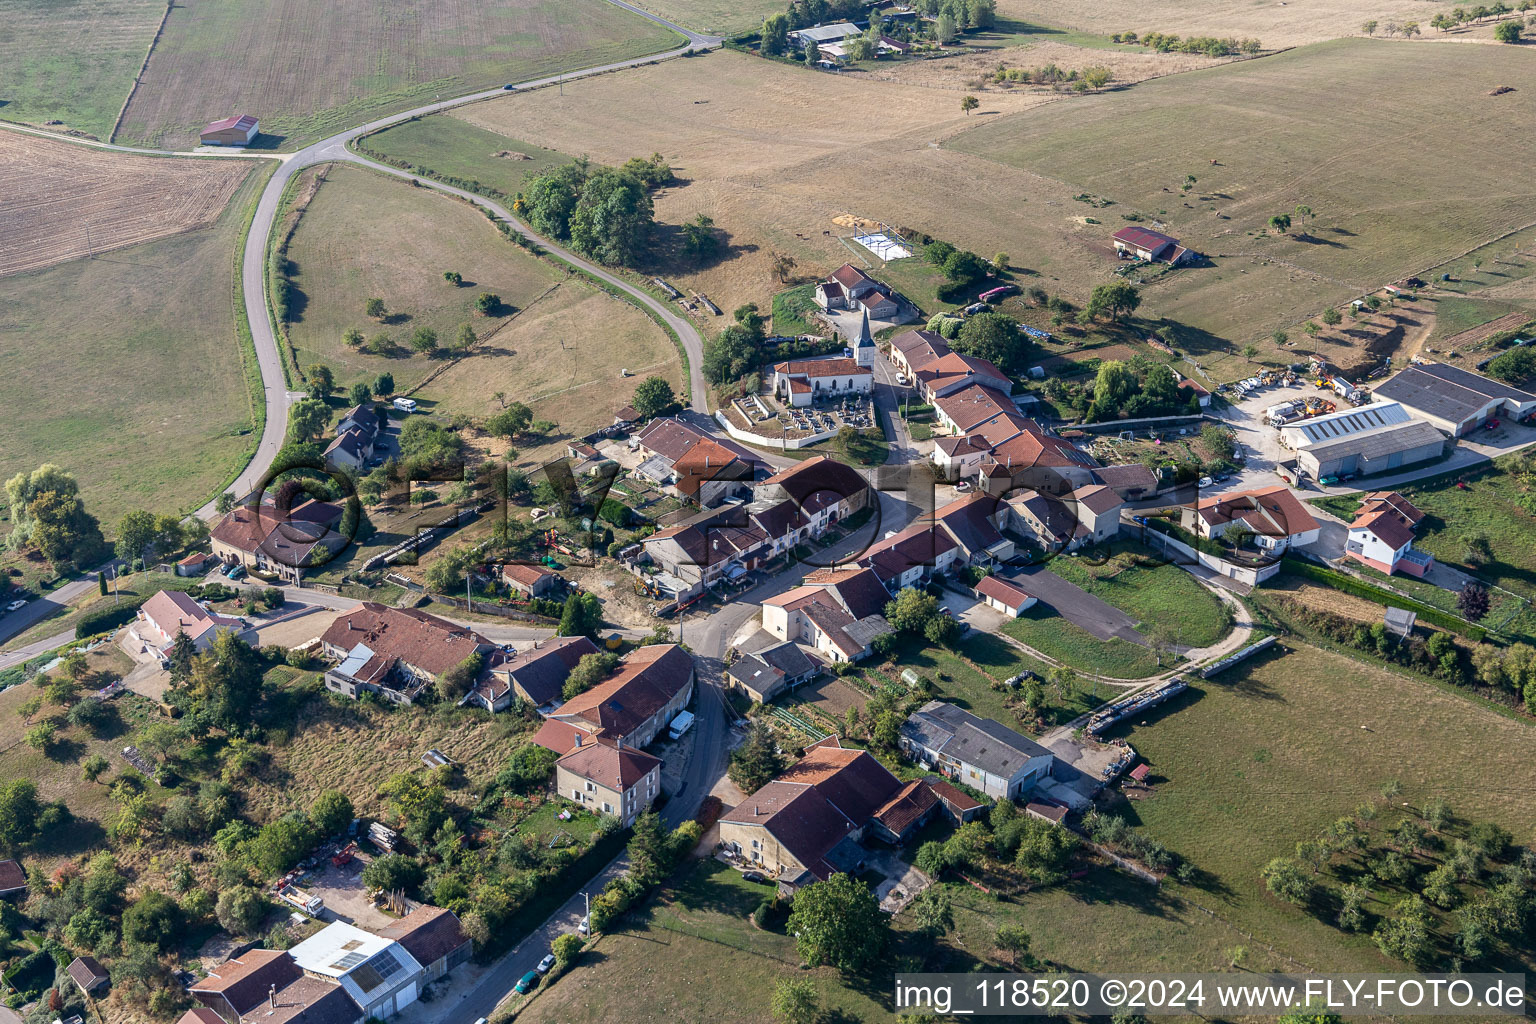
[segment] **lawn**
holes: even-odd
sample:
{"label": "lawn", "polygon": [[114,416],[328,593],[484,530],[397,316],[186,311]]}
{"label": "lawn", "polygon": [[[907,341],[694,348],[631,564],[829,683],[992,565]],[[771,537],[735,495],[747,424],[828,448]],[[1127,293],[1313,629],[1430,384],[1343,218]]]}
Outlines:
{"label": "lawn", "polygon": [[571,156],[517,141],[451,117],[429,117],[408,121],[360,140],[358,149],[397,165],[403,165],[444,178],[456,178],[478,183],[488,189],[510,196],[519,193],[528,178],[571,161]]}
{"label": "lawn", "polygon": [[0,364],[4,364],[4,442],[0,444],[0,478],[52,461],[75,473],[88,508],[110,530],[124,511],[137,507],[166,512],[196,508],[223,488],[255,448],[254,413],[234,320],[235,260],[244,227],[264,175],[248,177],[212,226],[126,248],[96,259],[81,259],[4,279],[5,313],[0,323]]}
{"label": "lawn", "polygon": [[818,333],[817,325],[805,318],[807,314],[819,308],[815,299],[816,283],[812,282],[792,287],[773,296],[771,329],[775,335],[790,336]]}
{"label": "lawn", "polygon": [[[1536,155],[1536,144],[1505,145],[1503,125],[1536,112],[1536,96],[1525,96],[1519,109],[1487,94],[1524,65],[1516,48],[1444,46],[1347,39],[1298,48],[1260,61],[1244,61],[1169,77],[1021,115],[988,120],[954,138],[947,147],[1063,182],[1116,203],[1098,212],[1101,243],[1127,213],[1159,221],[1167,232],[1215,258],[1215,267],[1177,271],[1147,286],[1141,311],[1171,317],[1193,328],[1185,347],[1223,352],[1228,341],[1252,341],[1346,297],[1437,264],[1527,222],[1531,189],[1506,187]],[[1413,125],[1352,139],[1339,125],[1371,122],[1383,105],[1412,107]],[[1316,211],[1316,220],[1281,236],[1265,229],[1271,215],[1292,212],[1301,203]],[[1174,138],[1180,143],[1124,158],[1126,138]],[[1462,157],[1469,147],[1487,155],[1473,166]],[[1179,191],[1188,175],[1198,180],[1186,197]],[[1246,127],[1236,139],[1229,129],[1235,123]]]}
{"label": "lawn", "polygon": [[62,121],[66,127],[107,139],[167,6],[158,0],[80,0],[64,5],[48,0],[0,0],[0,107],[6,120],[39,124],[52,120]]}
{"label": "lawn", "polygon": [[148,63],[144,85],[133,95],[115,141],[168,148],[196,146],[198,129],[214,117],[245,111],[260,117],[264,144],[290,149],[393,112],[445,98],[666,50],[681,42],[680,36],[603,0],[500,0],[484,5],[461,0],[430,4],[419,0],[382,5],[356,0],[317,4],[296,0],[242,0],[232,3],[175,5]]}
{"label": "lawn", "polygon": [[[655,373],[680,386],[681,362],[669,338],[643,313],[507,241],[472,206],[385,176],[347,166],[334,166],[303,209],[288,248],[297,294],[288,333],[299,368],[318,361],[331,366],[341,387],[387,371],[393,375],[397,392],[412,391],[424,411],[487,417],[501,408],[496,394],[531,405],[537,415],[559,424],[565,434],[579,436],[608,423],[644,377]],[[409,338],[422,326],[435,331],[441,345],[451,344],[462,323],[470,323],[480,339],[468,356],[451,362],[444,351],[432,356],[411,353]],[[354,326],[369,338],[383,332],[397,349],[384,357],[343,343],[344,332]],[[494,316],[483,316],[474,310],[477,295],[495,293],[503,303]],[[364,316],[366,298],[384,297],[388,313],[383,323]],[[441,276],[450,269],[463,275],[463,284],[454,287]],[[294,204],[302,204],[309,190],[301,183]]]}
{"label": "lawn", "polygon": [[[1404,788],[1400,800],[1415,809],[1439,795],[1463,818],[1495,822],[1513,830],[1518,842],[1529,842],[1536,765],[1529,756],[1533,735],[1530,724],[1504,718],[1457,695],[1305,645],[1293,652],[1266,656],[1199,685],[1149,725],[1121,732],[1152,767],[1153,795],[1135,802],[1130,813],[1150,835],[1191,860],[1211,880],[1196,887],[1168,881],[1163,891],[1213,908],[1217,917],[1274,944],[1280,952],[1321,971],[1378,970],[1387,966],[1366,937],[1351,937],[1265,895],[1257,872],[1271,857],[1292,854],[1296,842],[1378,795],[1382,783],[1395,778]],[[1256,944],[1234,940],[1262,959],[1268,958]]]}
{"label": "lawn", "polygon": [[1102,641],[1058,615],[1046,605],[1037,604],[1003,626],[1003,632],[1036,650],[1069,666],[1081,674],[1119,679],[1139,679],[1154,675],[1171,666],[1160,667],[1149,649],[1118,638]]}
{"label": "lawn", "polygon": [[1055,574],[1122,611],[1136,621],[1139,632],[1149,633],[1158,626],[1168,629],[1175,643],[1193,647],[1206,647],[1216,642],[1230,630],[1230,616],[1223,604],[1182,567],[1157,560],[1150,549],[1138,544],[1116,545],[1101,565],[1082,557],[1053,559],[1050,568]]}
{"label": "lawn", "polygon": [[781,0],[645,0],[637,6],[696,31],[724,35],[732,35],[760,29],[763,21],[768,15],[783,12],[787,5]]}
{"label": "lawn", "polygon": [[1456,335],[1491,322],[1512,313],[1524,311],[1524,307],[1491,299],[1451,295],[1440,298],[1435,305],[1435,325],[1428,340],[1431,344],[1444,341]]}

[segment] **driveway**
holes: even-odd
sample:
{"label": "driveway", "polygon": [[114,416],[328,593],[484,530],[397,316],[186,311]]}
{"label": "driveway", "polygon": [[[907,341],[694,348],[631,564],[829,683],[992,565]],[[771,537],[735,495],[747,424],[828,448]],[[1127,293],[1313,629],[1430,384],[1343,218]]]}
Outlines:
{"label": "driveway", "polygon": [[1117,638],[1146,647],[1146,638],[1135,630],[1135,622],[1125,613],[1058,576],[1041,565],[1023,568],[1017,575],[1024,581],[1026,589],[1052,608],[1064,618],[1101,640]]}

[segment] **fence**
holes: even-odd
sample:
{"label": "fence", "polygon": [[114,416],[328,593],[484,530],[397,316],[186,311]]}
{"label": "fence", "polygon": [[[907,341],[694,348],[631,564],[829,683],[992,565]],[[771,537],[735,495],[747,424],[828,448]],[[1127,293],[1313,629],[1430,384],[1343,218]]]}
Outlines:
{"label": "fence", "polygon": [[775,448],[783,450],[795,450],[813,445],[836,436],[837,429],[799,438],[769,437],[742,430],[731,423],[723,412],[717,410],[715,417],[717,421],[728,434],[736,440],[762,447]]}
{"label": "fence", "polygon": [[1143,541],[1155,537],[1164,547],[1164,553],[1169,555],[1169,549],[1184,557],[1178,560],[1181,564],[1196,564],[1251,587],[1256,586],[1281,572],[1281,563],[1277,562],[1261,567],[1247,567],[1238,565],[1218,556],[1199,551],[1159,530],[1142,526]]}
{"label": "fence", "polygon": [[432,593],[431,600],[467,610],[547,626],[555,626],[558,620],[512,608],[489,601],[476,602],[472,606],[464,599]]}

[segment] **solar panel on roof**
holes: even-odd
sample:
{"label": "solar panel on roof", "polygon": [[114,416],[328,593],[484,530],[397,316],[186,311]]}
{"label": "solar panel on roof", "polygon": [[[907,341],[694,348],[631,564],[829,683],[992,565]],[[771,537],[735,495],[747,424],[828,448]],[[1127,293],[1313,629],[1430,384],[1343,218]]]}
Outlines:
{"label": "solar panel on roof", "polygon": [[345,973],[360,964],[366,959],[365,954],[354,952],[349,952],[331,964],[331,968],[340,972]]}

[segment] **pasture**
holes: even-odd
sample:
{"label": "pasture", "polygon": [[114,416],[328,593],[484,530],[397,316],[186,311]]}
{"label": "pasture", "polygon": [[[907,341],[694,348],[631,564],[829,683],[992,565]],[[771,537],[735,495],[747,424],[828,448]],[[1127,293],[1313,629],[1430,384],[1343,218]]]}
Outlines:
{"label": "pasture", "polygon": [[696,31],[726,36],[759,29],[764,19],[770,15],[785,11],[788,5],[782,0],[645,0],[635,5],[668,20]]}
{"label": "pasture", "polygon": [[496,0],[488,5],[457,0],[437,4],[416,0],[381,5],[359,0],[315,4],[297,0],[247,0],[223,4],[198,0],[174,6],[115,141],[179,149],[196,145],[198,130],[210,120],[234,113],[252,113],[261,119],[264,144],[290,149],[382,115],[434,100],[668,49],[680,41],[677,35],[602,0]]}
{"label": "pasture", "polygon": [[998,0],[998,15],[1107,35],[1127,31],[1159,31],[1187,36],[1256,37],[1269,49],[1294,46],[1357,34],[1366,19],[1426,22],[1434,11],[1418,0],[1360,0],[1343,6],[1327,0],[1292,0],[1279,4],[1256,4],[1248,0],[1210,0],[1194,6],[1177,0],[1101,0],[1090,5],[1070,0]]}
{"label": "pasture", "polygon": [[9,131],[0,131],[0,194],[6,195],[6,245],[0,249],[0,276],[40,268],[91,254],[100,254],[212,224],[254,166],[253,161],[222,159],[170,159],[116,153]]}
{"label": "pasture", "polygon": [[571,156],[529,145],[477,127],[457,118],[435,116],[405,122],[361,140],[359,146],[364,152],[381,156],[389,161],[427,170],[439,176],[479,182],[483,187],[511,196],[519,192],[527,179],[572,161]]}
{"label": "pasture", "polygon": [[[1053,292],[1060,277],[1087,282],[1105,263],[1101,257],[1052,241],[1020,247],[1025,223],[1039,217],[1064,234],[1082,229],[1070,219],[1070,192],[1061,184],[931,144],[983,119],[963,114],[955,91],[879,81],[861,74],[818,74],[730,51],[568,83],[564,88],[496,99],[447,114],[505,137],[611,164],[657,151],[669,160],[681,182],[655,196],[656,218],[662,225],[677,225],[702,212],[712,217],[730,246],[720,260],[700,264],[674,252],[676,229],[662,228],[655,263],[644,270],[664,273],[678,289],[705,291],[726,310],[752,300],[765,309],[784,286],[771,269],[775,252],[795,258],[794,277],[809,281],[848,261],[876,260],[836,236],[850,233],[832,220],[847,213],[915,227],[987,254],[1013,251],[1015,265],[1039,269]],[[990,93],[982,111],[1011,112],[1056,102],[1052,94]],[[848,118],[847,110],[879,111],[879,116]]]}
{"label": "pasture", "polygon": [[[331,366],[341,386],[390,372],[399,392],[412,391],[426,410],[485,418],[498,410],[497,391],[579,436],[609,423],[643,377],[655,373],[680,385],[680,359],[669,337],[641,312],[507,241],[479,211],[467,203],[376,173],[344,165],[332,165],[299,216],[288,250],[300,296],[288,332],[300,368],[318,361]],[[451,344],[461,323],[470,323],[480,339],[466,358],[412,354],[408,340],[419,327],[433,329],[442,345]],[[369,338],[383,332],[398,349],[385,357],[345,345],[342,335],[353,326]],[[503,304],[494,316],[479,315],[473,304],[482,291],[498,295]],[[388,313],[382,324],[363,315],[368,297],[384,297]],[[463,275],[463,284],[454,287],[441,276],[450,269]],[[635,376],[621,380],[619,370],[630,369]]]}
{"label": "pasture", "polygon": [[107,140],[167,7],[161,0],[76,0],[66,5],[49,0],[0,0],[0,116],[6,120],[38,124],[59,120],[58,130],[74,130]]}
{"label": "pasture", "polygon": [[5,443],[0,445],[0,476],[53,461],[77,474],[88,509],[109,529],[129,508],[152,508],[167,512],[199,506],[224,485],[254,447],[253,412],[234,326],[235,259],[244,227],[265,175],[252,172],[213,224],[89,259],[82,259],[5,278],[5,315],[0,324],[0,360],[7,369],[0,395],[5,411]]}
{"label": "pasture", "polygon": [[[1492,88],[1525,70],[1524,54],[1511,48],[1342,40],[1164,79],[1017,117],[992,120],[948,142],[949,147],[1070,184],[1073,193],[1094,193],[1116,204],[1102,209],[1099,247],[1126,218],[1154,224],[1214,259],[1215,266],[1161,274],[1147,284],[1141,313],[1171,317],[1193,328],[1183,344],[1197,355],[1256,339],[1342,300],[1441,263],[1528,222],[1534,189],[1526,173],[1536,146],[1507,132],[1507,125],[1536,115],[1536,97],[1522,92],[1490,97]],[[1292,214],[1304,203],[1316,217],[1280,236],[1265,226],[1273,214]],[[1382,123],[1375,113],[1388,106],[1414,109],[1413,124]],[[1127,140],[1175,139],[1179,146],[1136,146]],[[1351,132],[1349,125],[1377,123],[1371,132]],[[1181,191],[1188,175],[1196,179],[1187,195]]]}

